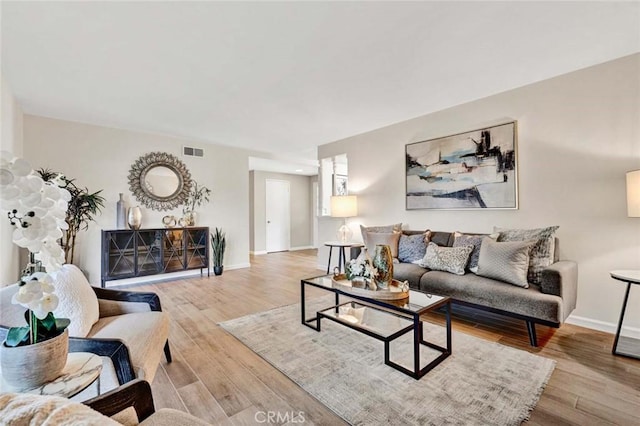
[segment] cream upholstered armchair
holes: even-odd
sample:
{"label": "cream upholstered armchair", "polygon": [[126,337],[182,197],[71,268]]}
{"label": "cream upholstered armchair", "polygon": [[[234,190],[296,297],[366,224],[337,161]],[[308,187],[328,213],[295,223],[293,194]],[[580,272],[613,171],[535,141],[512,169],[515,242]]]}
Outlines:
{"label": "cream upholstered armchair", "polygon": [[120,425],[165,426],[169,425],[192,426],[204,426],[209,424],[185,412],[172,409],[165,409],[155,410],[151,389],[148,382],[137,379],[82,404],[64,398],[26,394],[18,394],[10,393],[0,394],[0,424],[18,424],[77,425],[116,426]]}
{"label": "cream upholstered armchair", "polygon": [[[159,297],[155,293],[147,292],[123,291],[92,287],[78,268],[73,265],[64,265],[62,269],[52,275],[56,294],[60,300],[59,306],[54,313],[57,317],[65,317],[71,320],[69,328],[69,352],[90,352],[103,357],[103,371],[101,377],[101,387],[103,391],[114,388],[137,378],[152,382],[164,351],[168,363],[172,361],[168,342],[169,324],[168,315],[162,311]],[[13,285],[0,289],[0,341],[4,340],[9,327],[25,325],[24,307],[11,304],[11,299],[18,289],[18,284]]]}

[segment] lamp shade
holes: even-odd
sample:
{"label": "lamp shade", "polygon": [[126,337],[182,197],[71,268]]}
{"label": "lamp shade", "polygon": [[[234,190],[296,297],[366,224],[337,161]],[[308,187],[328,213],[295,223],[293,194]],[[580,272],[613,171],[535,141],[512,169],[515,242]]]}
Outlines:
{"label": "lamp shade", "polygon": [[634,170],[636,171],[631,171],[626,174],[627,198],[628,217],[640,217],[640,170]]}
{"label": "lamp shade", "polygon": [[344,218],[353,217],[357,216],[357,197],[353,195],[346,196],[331,196],[331,216],[334,217]]}

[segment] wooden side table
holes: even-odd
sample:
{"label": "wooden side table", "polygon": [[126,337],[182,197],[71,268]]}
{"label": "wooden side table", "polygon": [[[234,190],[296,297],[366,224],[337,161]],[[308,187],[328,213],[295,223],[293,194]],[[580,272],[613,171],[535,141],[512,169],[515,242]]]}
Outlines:
{"label": "wooden side table", "polygon": [[[57,396],[69,398],[77,394],[87,388],[93,383],[97,381],[98,393],[100,395],[100,382],[99,380],[102,368],[102,358],[92,353],[78,352],[68,353],[67,362],[60,376],[52,381],[37,388],[21,391],[23,393],[43,395]],[[0,372],[0,392],[15,392],[15,390],[3,380]]]}
{"label": "wooden side table", "polygon": [[613,354],[631,358],[640,359],[640,339],[638,339],[627,337],[620,338],[621,330],[628,301],[630,290],[632,284],[640,285],[640,270],[616,270],[610,272],[611,277],[617,280],[622,281],[627,283],[627,286],[622,307],[619,321],[613,345],[612,352]]}
{"label": "wooden side table", "polygon": [[340,271],[346,271],[346,258],[345,247],[361,247],[364,245],[361,243],[349,242],[345,243],[334,241],[329,242],[325,242],[324,245],[330,248],[328,264],[326,273],[329,274],[330,272],[332,253],[333,248],[335,247],[339,249],[339,254],[338,267]]}

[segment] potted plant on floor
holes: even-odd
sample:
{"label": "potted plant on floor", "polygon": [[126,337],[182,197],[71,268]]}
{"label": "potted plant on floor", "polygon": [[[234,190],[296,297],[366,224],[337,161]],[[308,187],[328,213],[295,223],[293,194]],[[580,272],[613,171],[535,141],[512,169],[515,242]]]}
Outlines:
{"label": "potted plant on floor", "polygon": [[226,246],[226,242],[225,233],[221,229],[216,227],[211,239],[211,243],[213,255],[214,274],[217,276],[222,274],[223,270],[223,266],[224,254]]}

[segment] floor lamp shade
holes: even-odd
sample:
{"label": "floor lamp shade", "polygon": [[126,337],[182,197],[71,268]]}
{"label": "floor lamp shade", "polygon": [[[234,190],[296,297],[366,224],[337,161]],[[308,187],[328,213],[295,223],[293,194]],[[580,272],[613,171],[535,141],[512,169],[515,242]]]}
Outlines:
{"label": "floor lamp shade", "polygon": [[331,216],[333,217],[344,218],[344,224],[339,228],[337,236],[340,242],[345,243],[351,240],[353,233],[347,224],[347,218],[357,216],[357,196],[331,196]]}
{"label": "floor lamp shade", "polygon": [[627,198],[628,217],[640,217],[640,170],[634,170],[636,171],[631,171],[626,174]]}

